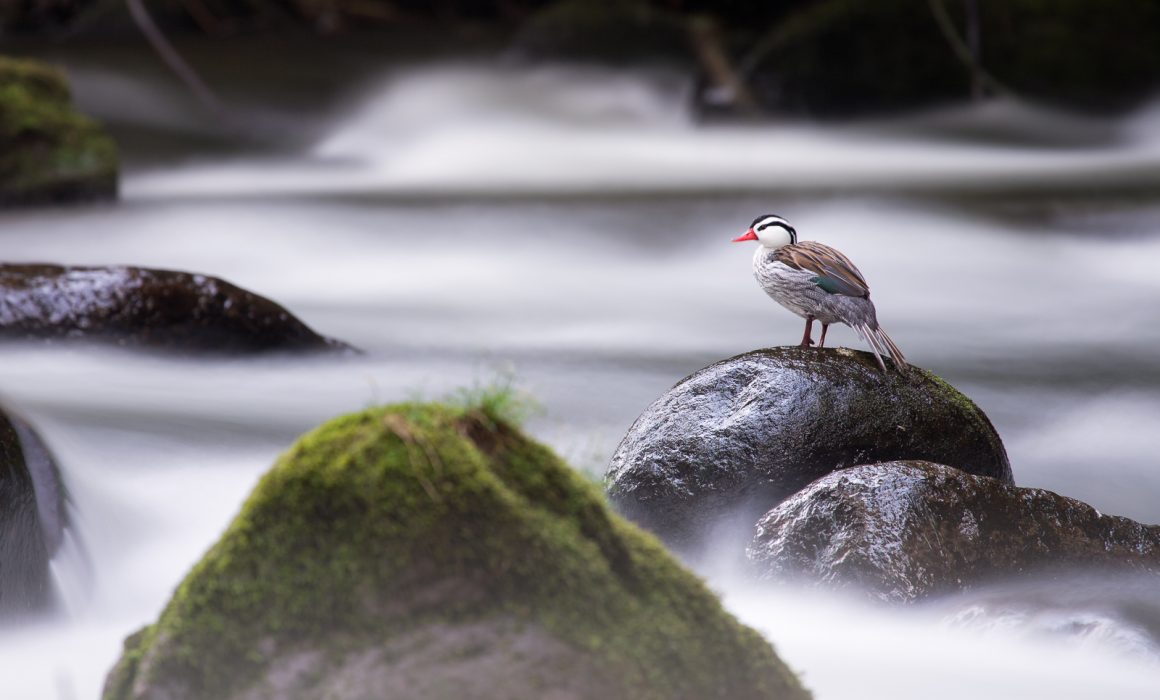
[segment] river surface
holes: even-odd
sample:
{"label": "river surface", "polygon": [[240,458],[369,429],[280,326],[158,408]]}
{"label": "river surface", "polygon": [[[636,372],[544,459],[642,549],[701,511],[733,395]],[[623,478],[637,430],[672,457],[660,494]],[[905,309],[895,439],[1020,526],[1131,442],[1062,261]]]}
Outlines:
{"label": "river surface", "polygon": [[[95,698],[124,637],[155,618],[184,574],[220,534],[260,475],[298,434],[337,414],[400,400],[443,397],[463,387],[509,380],[543,408],[527,426],[579,468],[597,475],[637,413],[680,378],[719,358],[800,339],[801,322],[765,297],[750,276],[751,247],[729,243],[759,213],[778,212],[794,222],[801,236],[835,245],[856,261],[873,288],[880,319],[912,362],[941,374],[982,405],[1005,440],[1017,482],[1085,500],[1105,512],[1160,522],[1160,115],[1149,108],[1113,121],[1072,117],[1009,102],[843,126],[699,124],[688,109],[687,85],[674,75],[523,68],[478,62],[380,71],[331,109],[313,111],[272,146],[224,148],[163,74],[67,60],[83,107],[115,122],[127,145],[123,197],[117,204],[0,213],[0,250],[5,261],[159,266],[214,274],[280,301],[318,330],[366,350],[356,358],[185,360],[81,347],[0,346],[0,398],[37,425],[63,466],[74,509],[74,533],[54,562],[61,612],[0,631],[0,696],[7,700]],[[700,571],[740,618],[764,632],[820,699],[1160,698],[1160,587],[1153,581],[1089,577],[1046,584],[1024,581],[910,609],[879,608],[817,592],[747,587],[728,571],[703,564]],[[259,124],[269,116],[242,103],[233,119]],[[836,328],[831,343],[862,347],[852,331]],[[217,145],[158,151],[158,142]]]}

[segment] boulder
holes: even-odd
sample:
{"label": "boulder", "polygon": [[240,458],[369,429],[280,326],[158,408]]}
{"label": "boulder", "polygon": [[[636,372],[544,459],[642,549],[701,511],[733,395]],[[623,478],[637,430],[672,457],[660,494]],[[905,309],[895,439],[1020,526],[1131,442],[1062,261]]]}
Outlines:
{"label": "boulder", "polygon": [[617,510],[681,549],[693,553],[720,528],[729,528],[739,543],[747,542],[756,519],[782,500],[827,473],[865,463],[901,459],[930,460],[1011,482],[1011,470],[1002,442],[982,410],[936,375],[916,367],[905,373],[880,369],[870,354],[847,349],[782,347],[749,352],[714,364],[687,377],[650,405],[631,427],[614,454],[605,479],[610,499]]}
{"label": "boulder", "polygon": [[18,204],[114,198],[117,192],[118,157],[115,144],[97,123],[72,109],[67,83],[57,71],[35,62],[0,58],[0,204]]}
{"label": "boulder", "polygon": [[334,420],[300,439],[266,474],[226,532],[183,581],[156,623],[131,637],[105,686],[104,700],[298,697],[357,698],[374,697],[503,699],[710,698],[809,698],[765,640],[733,619],[697,578],[681,568],[656,541],[609,512],[597,488],[486,408],[407,404],[375,409]]}
{"label": "boulder", "polygon": [[1041,489],[1024,488],[938,464],[916,460],[859,466],[827,475],[780,504],[761,519],[747,554],[761,577],[857,591],[881,601],[908,602],[1033,575],[1043,581],[1063,572],[1072,577],[1077,571],[1160,574],[1160,526],[1147,526],[1123,517],[1104,515],[1085,503]]}
{"label": "boulder", "polygon": [[0,410],[0,618],[20,617],[49,607],[54,599],[48,563],[61,544],[67,523],[66,498],[59,470],[51,454],[33,428],[20,418]]}
{"label": "boulder", "polygon": [[130,267],[66,267],[38,264],[34,265],[0,265],[0,339],[14,341],[85,341],[183,353],[211,353],[234,354],[333,350],[348,348],[342,343],[320,336],[279,304],[214,277],[190,273]]}

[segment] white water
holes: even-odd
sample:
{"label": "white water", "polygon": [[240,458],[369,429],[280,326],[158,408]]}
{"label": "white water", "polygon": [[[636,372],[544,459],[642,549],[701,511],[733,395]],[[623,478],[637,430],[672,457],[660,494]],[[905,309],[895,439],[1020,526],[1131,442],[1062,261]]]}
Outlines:
{"label": "white water", "polygon": [[[801,337],[798,320],[766,300],[749,276],[751,248],[727,243],[756,215],[772,209],[789,216],[803,236],[832,243],[856,260],[872,286],[883,323],[914,362],[944,375],[983,405],[1004,437],[1019,484],[1052,488],[1108,511],[1160,523],[1157,417],[1160,413],[1160,211],[1153,200],[1115,200],[1116,187],[1151,185],[1160,172],[1159,115],[1146,112],[1114,124],[1075,120],[1010,104],[844,128],[697,126],[684,112],[682,86],[666,77],[450,68],[391,76],[305,153],[185,165],[129,174],[119,205],[0,215],[0,249],[5,260],[153,265],[215,274],[283,302],[317,329],[367,350],[356,359],[182,361],[82,348],[0,347],[0,393],[39,428],[60,459],[73,496],[79,536],[56,560],[63,604],[59,615],[0,632],[0,698],[94,698],[124,636],[155,618],[178,581],[223,529],[257,478],[297,434],[338,413],[417,396],[432,398],[508,372],[545,407],[529,427],[580,467],[597,473],[636,414],[678,379],[715,359]],[[742,619],[764,631],[820,698],[1155,698],[1160,684],[1160,656],[1147,647],[1146,621],[1126,613],[1086,625],[1102,612],[1080,595],[1048,625],[1034,595],[1013,588],[1005,608],[972,598],[920,610],[885,610],[793,590],[750,591],[722,570],[702,571]],[[1101,190],[1101,200],[1063,196],[963,203],[953,196],[1012,185],[1025,192],[1053,187]],[[918,189],[948,195],[921,201],[879,193]],[[858,347],[852,332],[836,328],[832,341]],[[984,146],[964,139],[964,132],[988,134]]]}
{"label": "white water", "polygon": [[[779,127],[698,127],[686,113],[687,92],[675,78],[654,75],[654,81],[582,70],[455,67],[413,71],[393,76],[357,109],[347,123],[301,157],[258,163],[247,161],[169,170],[129,182],[126,190],[137,197],[381,193],[410,196],[612,193],[867,190],[947,192],[1061,189],[1086,190],[1160,184],[1160,115],[1148,111],[1113,128],[1009,102],[927,115],[923,119],[874,122],[840,129],[792,125]],[[980,133],[991,139],[1060,142],[1067,148],[1014,148],[1002,143],[975,143],[936,138],[940,134]]]}

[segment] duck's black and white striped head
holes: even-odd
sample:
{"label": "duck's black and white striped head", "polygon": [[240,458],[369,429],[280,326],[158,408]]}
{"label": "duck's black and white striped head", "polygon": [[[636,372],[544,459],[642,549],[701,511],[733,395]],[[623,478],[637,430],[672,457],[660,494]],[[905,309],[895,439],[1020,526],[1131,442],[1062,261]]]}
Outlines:
{"label": "duck's black and white striped head", "polygon": [[751,240],[758,240],[764,247],[775,249],[798,242],[796,231],[788,221],[781,216],[770,214],[764,214],[754,219],[747,231],[733,241],[737,242]]}

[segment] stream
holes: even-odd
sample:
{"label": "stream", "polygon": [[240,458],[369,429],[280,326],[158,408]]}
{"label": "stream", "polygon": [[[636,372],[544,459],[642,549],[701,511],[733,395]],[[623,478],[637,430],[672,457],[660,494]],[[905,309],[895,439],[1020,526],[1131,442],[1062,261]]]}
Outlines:
{"label": "stream", "polygon": [[[1160,523],[1160,139],[1160,110],[1151,107],[1115,120],[1069,116],[1009,101],[840,126],[702,124],[691,114],[685,81],[665,73],[529,68],[475,61],[378,70],[334,106],[304,118],[291,139],[272,145],[151,154],[157,139],[127,141],[122,200],[115,204],[0,212],[0,254],[6,262],[144,265],[213,274],[283,303],[315,329],[365,350],[359,357],[184,359],[74,346],[0,345],[0,401],[33,422],[59,459],[71,495],[75,532],[53,562],[60,611],[0,630],[0,697],[16,700],[95,698],[125,636],[154,620],[182,577],[221,533],[261,474],[297,435],[331,417],[380,403],[445,397],[464,387],[507,381],[540,405],[526,427],[580,469],[598,476],[635,415],[682,377],[720,358],[800,339],[801,321],[771,302],[752,280],[749,247],[729,243],[758,214],[777,211],[794,223],[801,237],[830,243],[855,260],[872,287],[880,319],[911,362],[945,377],[985,409],[1006,443],[1017,485],[1048,488],[1110,513]],[[1156,698],[1160,693],[1160,586],[1148,580],[1083,578],[1046,584],[1024,581],[905,609],[883,608],[818,592],[750,587],[728,571],[701,564],[699,571],[739,618],[763,632],[819,699]],[[82,107],[116,123],[117,133],[164,134],[173,142],[205,140],[182,95],[159,74],[64,57]],[[831,329],[829,343],[863,347],[845,327]],[[243,103],[240,120],[269,117]]]}

